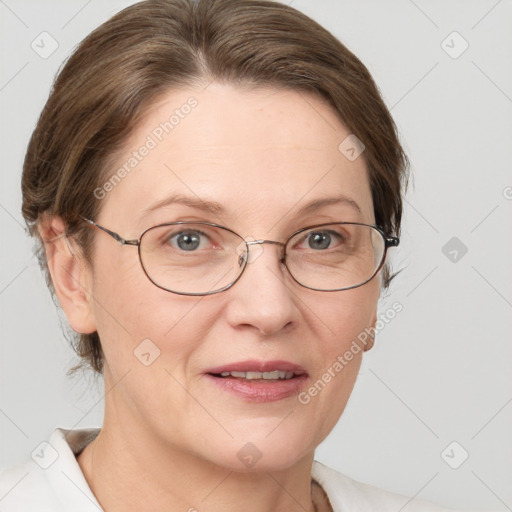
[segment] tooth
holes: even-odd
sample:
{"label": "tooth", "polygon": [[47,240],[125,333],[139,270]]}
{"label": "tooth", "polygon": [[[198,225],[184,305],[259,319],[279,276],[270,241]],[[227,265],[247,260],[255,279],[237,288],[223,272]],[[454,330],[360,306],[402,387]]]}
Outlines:
{"label": "tooth", "polygon": [[290,379],[294,377],[294,372],[290,371],[284,371],[275,370],[271,371],[265,372],[250,371],[246,372],[236,371],[227,371],[221,372],[220,377],[226,377],[231,376],[237,378],[242,378],[248,380],[256,380],[260,379],[269,380],[274,380],[281,379],[285,380]]}

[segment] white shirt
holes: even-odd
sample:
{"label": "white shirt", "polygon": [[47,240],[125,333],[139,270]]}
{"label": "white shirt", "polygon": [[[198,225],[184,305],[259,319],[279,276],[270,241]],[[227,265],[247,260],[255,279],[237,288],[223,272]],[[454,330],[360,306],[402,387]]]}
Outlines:
{"label": "white shirt", "polygon": [[[25,464],[4,470],[0,474],[0,511],[5,512],[97,512],[102,510],[86,481],[75,456],[99,434],[99,429],[69,430],[55,429],[48,443],[42,443],[32,454],[32,458]],[[315,460],[312,470],[312,477],[322,486],[330,501],[334,512],[399,512],[403,507],[403,512],[448,512],[446,510],[424,501],[410,499],[404,496],[388,492],[369,485],[358,482]]]}

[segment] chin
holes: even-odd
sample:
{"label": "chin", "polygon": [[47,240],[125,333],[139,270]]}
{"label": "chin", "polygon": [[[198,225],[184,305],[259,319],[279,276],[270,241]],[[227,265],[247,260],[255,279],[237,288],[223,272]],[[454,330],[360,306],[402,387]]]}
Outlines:
{"label": "chin", "polygon": [[279,433],[276,431],[268,435],[271,429],[257,435],[256,431],[246,439],[236,439],[217,445],[223,448],[222,453],[211,454],[215,460],[211,461],[233,472],[244,473],[273,472],[286,470],[300,462],[309,455],[313,458],[315,445],[308,443],[302,432],[298,428],[291,432],[286,429]]}

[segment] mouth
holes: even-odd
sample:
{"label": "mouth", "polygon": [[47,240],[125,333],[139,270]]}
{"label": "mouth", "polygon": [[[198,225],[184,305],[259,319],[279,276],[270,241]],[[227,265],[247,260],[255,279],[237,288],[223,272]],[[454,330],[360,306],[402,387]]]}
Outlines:
{"label": "mouth", "polygon": [[236,395],[245,401],[254,402],[270,402],[284,399],[299,393],[303,387],[308,377],[306,370],[300,366],[286,361],[245,361],[209,369],[204,373],[212,383],[225,391]]}
{"label": "mouth", "polygon": [[294,372],[290,371],[285,371],[275,370],[267,372],[247,371],[246,372],[240,371],[225,371],[218,374],[212,374],[213,376],[222,378],[231,377],[239,379],[252,380],[264,380],[268,381],[283,380],[289,380],[299,375]]}

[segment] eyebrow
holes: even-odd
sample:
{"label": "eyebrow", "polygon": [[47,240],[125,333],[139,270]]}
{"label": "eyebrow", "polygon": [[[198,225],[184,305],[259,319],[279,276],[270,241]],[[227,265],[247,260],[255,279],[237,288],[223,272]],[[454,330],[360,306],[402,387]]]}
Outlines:
{"label": "eyebrow", "polygon": [[[205,200],[179,194],[176,194],[163,199],[143,210],[141,217],[143,218],[151,213],[164,207],[176,204],[181,204],[199,210],[219,215],[227,213],[225,207],[218,202]],[[301,208],[298,213],[301,215],[311,214],[322,208],[333,205],[342,204],[348,205],[360,214],[363,212],[357,202],[352,199],[342,195],[343,196],[339,196],[319,199],[311,201]]]}

